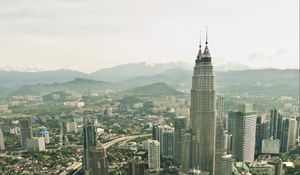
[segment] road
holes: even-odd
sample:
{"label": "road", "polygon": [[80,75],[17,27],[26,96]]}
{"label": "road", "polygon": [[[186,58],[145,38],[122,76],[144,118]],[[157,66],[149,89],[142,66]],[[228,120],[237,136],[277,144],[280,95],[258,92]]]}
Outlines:
{"label": "road", "polygon": [[[137,138],[148,137],[149,137],[153,134],[145,134],[143,135],[136,135],[130,136],[120,137],[114,140],[104,143],[103,145],[105,148],[106,149],[115,144],[119,142],[125,141],[129,141]],[[67,175],[69,171],[70,172],[77,169],[81,166],[82,166],[82,162],[76,162],[69,167],[63,172],[59,175]],[[81,145],[76,145],[79,146],[83,146]]]}
{"label": "road", "polygon": [[125,141],[129,141],[137,138],[148,137],[152,135],[150,134],[147,134],[143,135],[139,135],[129,136],[121,137],[116,139],[103,144],[103,145],[106,149],[115,144],[119,142]]}
{"label": "road", "polygon": [[69,172],[70,172],[77,169],[81,166],[82,166],[82,162],[75,162],[63,172],[59,175],[67,175],[68,173]]}

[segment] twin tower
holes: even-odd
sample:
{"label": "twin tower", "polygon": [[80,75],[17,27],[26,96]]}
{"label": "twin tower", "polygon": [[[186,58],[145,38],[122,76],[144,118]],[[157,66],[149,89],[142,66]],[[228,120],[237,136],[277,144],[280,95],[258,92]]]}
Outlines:
{"label": "twin tower", "polygon": [[203,171],[208,171],[210,175],[215,175],[215,170],[216,130],[215,94],[213,68],[210,53],[208,48],[207,35],[206,40],[204,51],[202,53],[201,44],[199,50],[195,64],[192,80],[191,99],[190,118],[190,122],[192,138],[192,145],[191,149],[192,154],[191,158],[192,166],[198,168]]}

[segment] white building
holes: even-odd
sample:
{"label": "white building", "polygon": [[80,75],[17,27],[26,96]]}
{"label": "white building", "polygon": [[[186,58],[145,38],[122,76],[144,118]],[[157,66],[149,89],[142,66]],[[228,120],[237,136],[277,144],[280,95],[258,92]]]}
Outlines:
{"label": "white building", "polygon": [[159,141],[155,140],[148,140],[148,163],[149,169],[152,169],[158,171],[160,170],[160,145]]}
{"label": "white building", "polygon": [[77,133],[77,126],[76,122],[68,122],[70,123],[66,123],[66,131],[69,132],[73,132]]}
{"label": "white building", "polygon": [[28,138],[26,139],[27,147],[27,151],[30,152],[38,152],[46,150],[45,147],[45,141],[44,137],[31,137],[33,138]]}
{"label": "white building", "polygon": [[43,137],[45,140],[45,144],[49,144],[50,142],[49,132],[46,130],[42,130],[38,131],[38,137]]}
{"label": "white building", "polygon": [[278,139],[263,139],[262,142],[262,150],[261,152],[265,154],[279,154],[280,152],[280,140]]}
{"label": "white building", "polygon": [[254,160],[255,148],[256,125],[256,118],[257,116],[251,111],[252,107],[249,105],[242,104],[238,106],[238,111],[234,113],[233,128],[233,158],[234,158],[238,161],[246,161],[250,162]]}
{"label": "white building", "polygon": [[288,150],[292,150],[295,146],[296,145],[297,129],[297,123],[296,119],[292,118],[291,118],[289,122],[290,122],[289,130],[288,139]]}

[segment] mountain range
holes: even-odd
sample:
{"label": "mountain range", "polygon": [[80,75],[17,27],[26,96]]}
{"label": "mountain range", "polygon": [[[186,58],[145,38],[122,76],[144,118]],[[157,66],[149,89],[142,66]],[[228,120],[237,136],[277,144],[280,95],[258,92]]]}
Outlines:
{"label": "mountain range", "polygon": [[[89,90],[96,92],[108,90],[131,90],[141,86],[145,86],[162,82],[178,90],[184,91],[188,92],[191,86],[192,74],[192,67],[185,63],[180,63],[148,65],[145,63],[130,63],[100,70],[90,74],[86,74],[81,72],[68,70],[64,69],[55,71],[35,72],[12,72],[0,71],[0,95],[9,95],[36,94],[67,90],[72,91],[77,91],[85,93]],[[222,93],[233,95],[253,94],[255,95],[259,93],[273,95],[288,95],[297,96],[299,93],[299,69],[289,69],[285,70],[275,69],[262,69],[258,70],[221,71],[215,71],[216,78],[216,90]],[[158,86],[165,86],[163,83]]]}

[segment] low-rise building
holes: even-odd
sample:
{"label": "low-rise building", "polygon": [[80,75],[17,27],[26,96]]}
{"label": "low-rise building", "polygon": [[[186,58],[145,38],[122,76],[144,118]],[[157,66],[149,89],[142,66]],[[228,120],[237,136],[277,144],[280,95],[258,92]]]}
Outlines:
{"label": "low-rise building", "polygon": [[38,152],[46,150],[45,147],[45,141],[44,137],[33,137],[31,138],[27,138],[26,140],[27,146],[26,144],[27,148],[27,151],[30,152]]}

